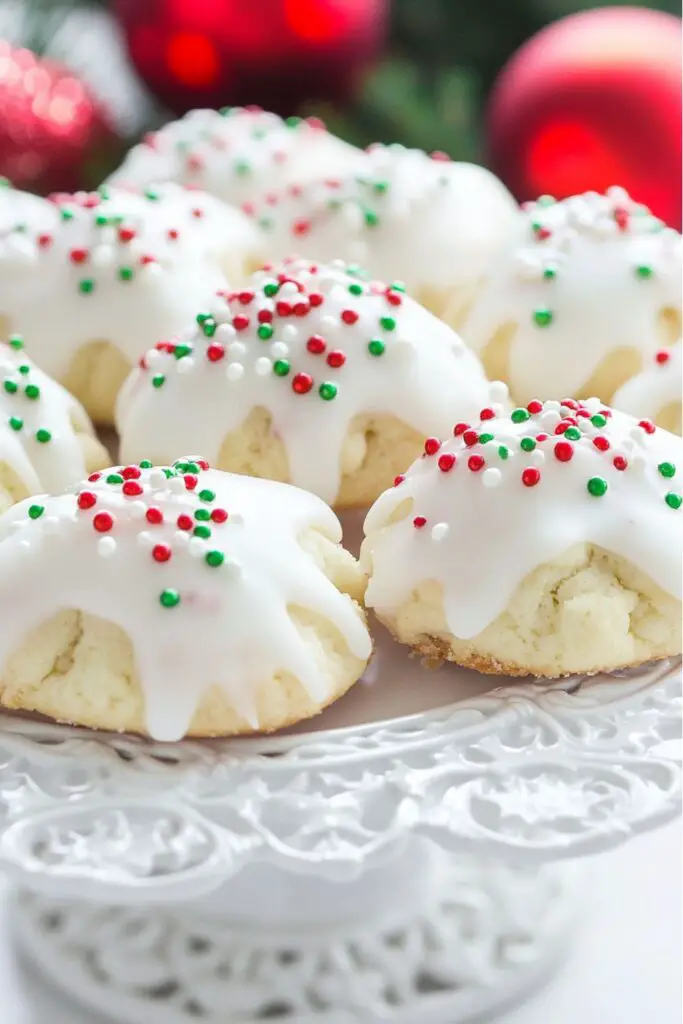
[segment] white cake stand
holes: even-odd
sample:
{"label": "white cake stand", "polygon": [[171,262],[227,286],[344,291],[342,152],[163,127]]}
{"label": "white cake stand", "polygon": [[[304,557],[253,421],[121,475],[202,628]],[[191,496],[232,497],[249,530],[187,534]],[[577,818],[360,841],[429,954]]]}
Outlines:
{"label": "white cake stand", "polygon": [[559,955],[576,900],[570,888],[574,867],[562,862],[609,848],[676,815],[682,780],[675,749],[681,721],[679,664],[671,663],[608,678],[576,678],[546,685],[496,681],[450,667],[428,671],[378,630],[378,653],[364,681],[311,726],[276,738],[162,745],[6,716],[0,720],[0,865],[16,880],[16,930],[24,949],[55,984],[89,1007],[126,1024],[370,1024],[457,1024],[502,1007],[537,983]]}

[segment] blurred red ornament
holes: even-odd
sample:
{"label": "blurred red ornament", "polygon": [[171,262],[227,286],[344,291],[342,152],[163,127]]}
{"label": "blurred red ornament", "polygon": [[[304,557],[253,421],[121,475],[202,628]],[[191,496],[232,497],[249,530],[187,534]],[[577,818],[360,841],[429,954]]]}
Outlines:
{"label": "blurred red ornament", "polygon": [[114,8],[122,24],[134,66],[152,93],[178,115],[194,107],[256,104],[283,114],[291,114],[306,100],[347,100],[360,83],[364,72],[376,57],[384,39],[388,0],[262,0],[258,3],[239,0],[116,0]]}
{"label": "blurred red ornament", "polygon": [[80,79],[62,65],[52,60],[42,59],[29,50],[15,48],[5,40],[0,40],[0,173],[10,179],[15,186],[40,193],[58,189],[71,191],[80,188],[87,180],[89,163],[101,159],[106,146],[115,142],[115,135],[106,118]]}
{"label": "blurred red ornament", "polygon": [[522,47],[503,70],[493,90],[488,113],[489,152],[491,165],[521,201],[547,192],[559,198],[593,189],[601,192],[614,183],[623,186],[635,198],[672,226],[681,227],[681,86],[682,64],[681,19],[645,8],[602,8],[567,17],[545,28]]}

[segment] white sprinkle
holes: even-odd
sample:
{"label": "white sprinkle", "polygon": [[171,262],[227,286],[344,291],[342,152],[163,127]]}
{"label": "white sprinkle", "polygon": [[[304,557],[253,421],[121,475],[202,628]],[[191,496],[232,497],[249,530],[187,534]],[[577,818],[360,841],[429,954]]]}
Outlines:
{"label": "white sprinkle", "polygon": [[154,261],[145,264],[141,267],[144,277],[151,278],[162,276],[163,270],[161,266],[158,262]]}
{"label": "white sprinkle", "polygon": [[237,332],[231,324],[225,323],[220,323],[217,327],[214,337],[220,342],[224,343],[229,342],[235,337]]}
{"label": "white sprinkle", "polygon": [[140,520],[145,518],[147,507],[144,501],[137,500],[127,504],[127,508],[133,520]]}
{"label": "white sprinkle", "polygon": [[60,523],[58,517],[49,516],[43,518],[43,530],[47,533],[53,535],[59,532]]}
{"label": "white sprinkle", "polygon": [[297,327],[291,324],[284,326],[280,332],[284,341],[290,343],[295,341],[299,336],[299,331]]}
{"label": "white sprinkle", "polygon": [[500,470],[496,468],[487,468],[482,475],[482,483],[484,487],[491,488],[497,487],[502,482],[502,474]]}
{"label": "white sprinkle", "polygon": [[458,358],[463,356],[465,351],[465,346],[463,342],[459,340],[453,342],[451,346],[451,350],[453,355]]}
{"label": "white sprinkle", "polygon": [[24,527],[30,520],[28,518],[24,520],[18,520],[11,523],[8,530],[12,533],[16,533],[23,529]]}
{"label": "white sprinkle", "polygon": [[272,371],[272,361],[266,357],[259,357],[254,364],[254,369],[257,375],[261,376],[265,376]]}
{"label": "white sprinkle", "polygon": [[515,260],[518,273],[524,280],[535,280],[542,276],[543,265],[540,257],[528,250],[522,250],[517,253]]}
{"label": "white sprinkle", "polygon": [[545,411],[550,411],[559,413],[562,407],[560,402],[555,400],[547,400],[544,404]]}
{"label": "white sprinkle", "polygon": [[[181,530],[177,530],[174,534],[173,540],[176,547],[182,547],[184,548],[188,546],[190,539],[190,535],[187,531]],[[199,538],[193,538],[196,539],[201,539]]]}
{"label": "white sprinkle", "polygon": [[647,460],[642,454],[636,453],[631,459],[629,463],[629,469],[639,475],[644,473],[647,464]]}
{"label": "white sprinkle", "polygon": [[98,542],[98,554],[105,558],[109,558],[115,554],[117,547],[115,538],[106,536],[108,537],[102,537]]}
{"label": "white sprinkle", "polygon": [[507,385],[501,381],[494,381],[490,383],[489,392],[490,401],[495,402],[506,403],[509,399],[509,390]]}
{"label": "white sprinkle", "polygon": [[176,361],[176,372],[181,375],[187,375],[192,372],[197,362],[192,357],[186,356]]}
{"label": "white sprinkle", "polygon": [[166,485],[166,477],[162,470],[158,468],[152,468],[149,472],[149,480],[150,486],[154,489],[162,487]]}
{"label": "white sprinkle", "polygon": [[228,350],[228,359],[237,361],[241,359],[246,355],[247,349],[245,344],[240,341],[235,341],[230,346]]}
{"label": "white sprinkle", "polygon": [[154,545],[155,541],[152,535],[149,531],[143,531],[138,535],[137,542],[138,546],[145,550],[150,550]]}
{"label": "white sprinkle", "polygon": [[116,252],[113,246],[106,244],[98,244],[91,251],[91,260],[93,265],[100,268],[104,268],[112,265],[116,256]]}
{"label": "white sprinkle", "polygon": [[285,359],[289,354],[289,347],[282,342],[274,342],[270,348],[270,352],[273,359]]}
{"label": "white sprinkle", "polygon": [[174,494],[182,494],[186,490],[183,478],[175,476],[168,479],[167,482],[167,486],[169,491]]}
{"label": "white sprinkle", "polygon": [[241,363],[235,362],[229,364],[226,368],[225,373],[228,380],[233,382],[241,379],[244,374],[244,367]]}
{"label": "white sprinkle", "polygon": [[278,295],[278,299],[286,299],[290,297],[298,296],[299,293],[296,284],[292,282],[285,282],[280,288]]}
{"label": "white sprinkle", "polygon": [[322,317],[321,316],[320,324],[323,331],[333,331],[339,327],[339,321],[337,318],[327,315]]}
{"label": "white sprinkle", "polygon": [[449,527],[447,523],[442,522],[436,524],[431,531],[431,536],[433,540],[437,542],[443,539],[449,531]]}
{"label": "white sprinkle", "polygon": [[199,558],[203,556],[207,548],[204,540],[199,537],[190,537],[188,544],[188,551],[191,556],[195,558]]}
{"label": "white sprinkle", "polygon": [[546,457],[544,453],[541,449],[537,447],[528,456],[530,460],[533,465],[539,467],[543,465],[546,461]]}
{"label": "white sprinkle", "polygon": [[145,354],[145,360],[149,369],[154,369],[159,367],[164,361],[164,356],[160,350],[152,349]]}

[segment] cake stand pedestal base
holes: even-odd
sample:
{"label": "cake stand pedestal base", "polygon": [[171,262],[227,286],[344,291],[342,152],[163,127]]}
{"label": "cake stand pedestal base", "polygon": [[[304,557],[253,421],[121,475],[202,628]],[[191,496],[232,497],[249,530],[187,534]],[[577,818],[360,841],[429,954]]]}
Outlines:
{"label": "cake stand pedestal base", "polygon": [[332,883],[280,872],[260,864],[250,867],[202,903],[126,906],[61,901],[21,891],[15,901],[16,933],[23,950],[49,979],[73,999],[124,1024],[338,1024],[459,1024],[499,1011],[527,995],[559,960],[570,921],[572,868],[565,864],[531,868],[454,858],[426,844],[411,845],[409,850],[354,882]]}

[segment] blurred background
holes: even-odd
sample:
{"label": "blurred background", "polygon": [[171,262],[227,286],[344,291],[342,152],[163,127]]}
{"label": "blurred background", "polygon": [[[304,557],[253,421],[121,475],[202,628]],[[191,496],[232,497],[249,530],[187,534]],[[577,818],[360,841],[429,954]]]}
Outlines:
{"label": "blurred background", "polygon": [[672,224],[680,225],[681,143],[681,48],[679,0],[661,0],[648,4],[593,5],[581,0],[65,0],[0,0],[0,171],[19,187],[42,191],[95,186],[144,131],[194,107],[256,103],[285,115],[296,113],[321,115],[333,131],[362,146],[376,139],[447,152],[452,158],[490,163],[521,200],[547,190],[559,194],[621,182]]}

